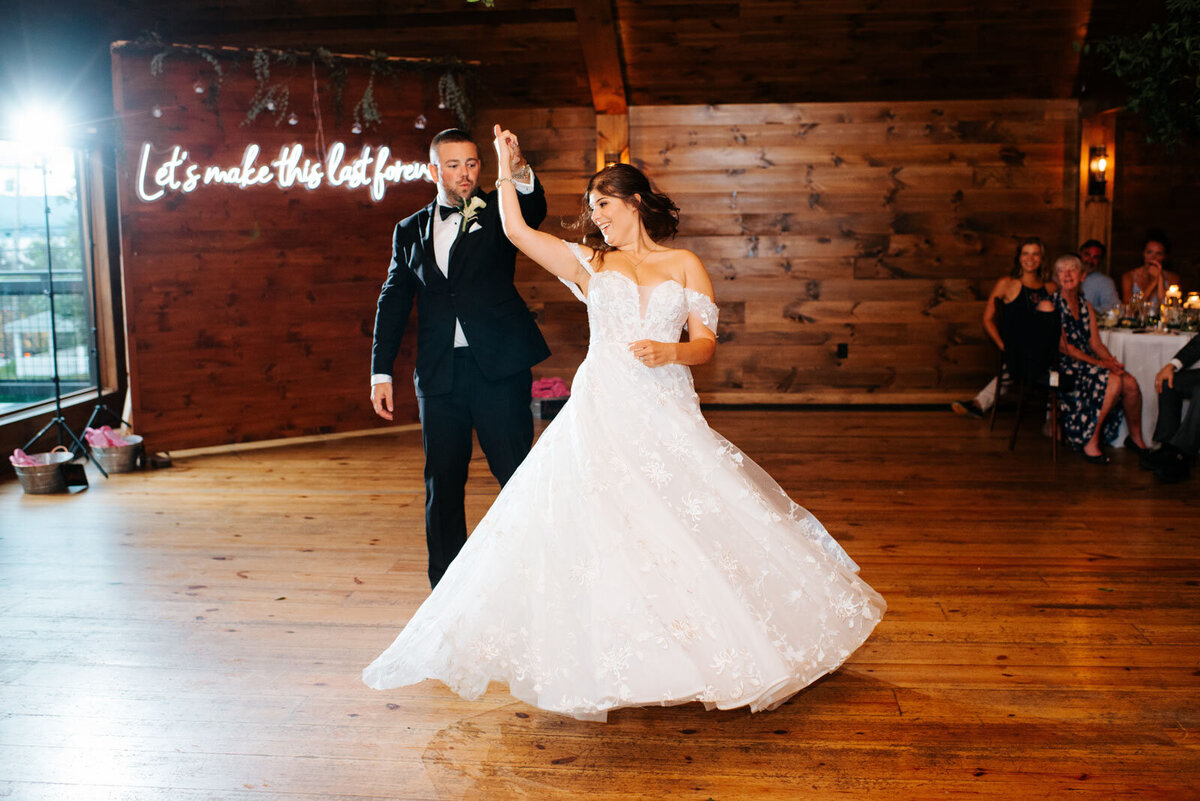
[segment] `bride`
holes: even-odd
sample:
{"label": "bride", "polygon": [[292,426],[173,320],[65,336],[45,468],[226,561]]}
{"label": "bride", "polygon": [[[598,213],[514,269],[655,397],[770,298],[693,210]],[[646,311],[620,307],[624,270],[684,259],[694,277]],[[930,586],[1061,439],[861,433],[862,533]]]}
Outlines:
{"label": "bride", "polygon": [[517,137],[495,126],[501,210],[505,233],[518,248],[565,283],[588,307],[590,343],[567,402],[500,494],[437,586],[389,648],[364,670],[364,682],[379,690],[436,678],[466,699],[478,698],[494,679],[507,683],[513,696],[539,708],[585,720],[603,720],[613,708],[702,702],[709,708],[772,709],[818,678],[835,670],[865,641],[886,610],[883,598],[857,576],[858,567],[812,515],[791,500],[769,475],[705,423],[688,366],[708,362],[716,347],[717,312],[710,280],[696,255],[664,245],[678,227],[678,209],[633,166],[614,164],[591,177],[584,198],[584,246],[529,228],[522,218],[509,171]]}

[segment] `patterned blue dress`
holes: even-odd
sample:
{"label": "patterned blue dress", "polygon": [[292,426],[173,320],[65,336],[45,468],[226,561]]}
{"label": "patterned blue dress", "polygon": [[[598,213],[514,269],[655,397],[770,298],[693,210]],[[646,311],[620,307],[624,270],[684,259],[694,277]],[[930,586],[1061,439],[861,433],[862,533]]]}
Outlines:
{"label": "patterned blue dress", "polygon": [[[1061,424],[1066,441],[1075,449],[1081,449],[1094,433],[1103,403],[1110,370],[1101,366],[1081,361],[1060,352],[1059,357],[1059,373],[1072,378],[1062,382],[1068,389],[1060,394]],[[1092,356],[1096,356],[1091,347],[1090,310],[1081,296],[1079,318],[1075,317],[1061,293],[1056,293],[1051,297],[1059,312],[1063,331],[1069,344]],[[1105,420],[1101,436],[1103,442],[1110,443],[1117,438],[1123,414],[1120,405],[1116,404]]]}

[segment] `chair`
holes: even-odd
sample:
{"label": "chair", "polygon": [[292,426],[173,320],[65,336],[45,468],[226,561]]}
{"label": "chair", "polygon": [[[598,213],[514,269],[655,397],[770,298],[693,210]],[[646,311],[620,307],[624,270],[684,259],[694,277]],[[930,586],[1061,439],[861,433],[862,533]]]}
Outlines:
{"label": "chair", "polygon": [[[994,429],[996,415],[1002,396],[1016,396],[1016,414],[1009,440],[1009,451],[1014,449],[1027,399],[1045,398],[1049,405],[1049,419],[1052,461],[1057,461],[1057,446],[1059,438],[1059,391],[1066,388],[1059,385],[1062,377],[1056,370],[1061,332],[1061,322],[1056,312],[1034,312],[1020,314],[1006,308],[1002,299],[995,299],[997,320],[1005,343],[1005,350],[1001,355],[1001,364],[997,372],[997,394],[991,417],[991,428]],[[1007,388],[1003,379],[1005,372],[1010,376]],[[1009,318],[1006,322],[1003,315],[1011,311]]]}
{"label": "chair", "polygon": [[[1006,385],[1007,369],[1006,355],[1005,351],[1000,351],[998,355],[998,363],[994,380],[996,384],[996,391],[990,415],[989,431],[994,430],[998,406],[1001,395]],[[995,313],[995,321],[998,329],[1003,332],[1004,311],[1006,305],[1001,297],[993,298]]]}

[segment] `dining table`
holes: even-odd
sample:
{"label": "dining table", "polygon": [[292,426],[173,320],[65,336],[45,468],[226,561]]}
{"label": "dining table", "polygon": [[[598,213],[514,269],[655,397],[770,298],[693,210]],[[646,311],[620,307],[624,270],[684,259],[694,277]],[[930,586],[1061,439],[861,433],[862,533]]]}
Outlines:
{"label": "dining table", "polygon": [[[1193,332],[1162,331],[1157,329],[1102,328],[1099,332],[1101,341],[1117,361],[1121,362],[1127,372],[1136,378],[1142,393],[1142,432],[1147,445],[1152,444],[1152,435],[1157,421],[1158,407],[1158,394],[1154,384],[1154,377],[1162,367],[1168,363],[1190,338],[1197,335]],[[1114,445],[1121,448],[1128,432],[1128,421],[1123,419],[1120,432]]]}

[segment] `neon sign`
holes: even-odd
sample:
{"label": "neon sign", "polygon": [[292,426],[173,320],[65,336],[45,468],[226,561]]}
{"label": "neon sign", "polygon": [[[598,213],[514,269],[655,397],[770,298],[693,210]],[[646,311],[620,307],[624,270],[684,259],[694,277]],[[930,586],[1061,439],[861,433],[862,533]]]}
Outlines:
{"label": "neon sign", "polygon": [[382,200],[388,187],[397,183],[432,179],[427,164],[393,159],[389,148],[364,146],[357,157],[348,160],[344,143],[335,142],[329,149],[325,160],[305,158],[302,144],[284,145],[277,158],[268,162],[260,162],[261,148],[256,144],[247,145],[239,163],[204,165],[191,160],[188,151],[177,145],[171,148],[166,158],[156,166],[151,166],[152,146],[149,142],[142,145],[138,169],[136,191],[140,200],[149,203],[162,199],[169,193],[189,194],[199,188],[220,185],[235,186],[243,189],[273,184],[284,190],[299,186],[311,191],[325,185],[354,190],[366,188],[375,202]]}

